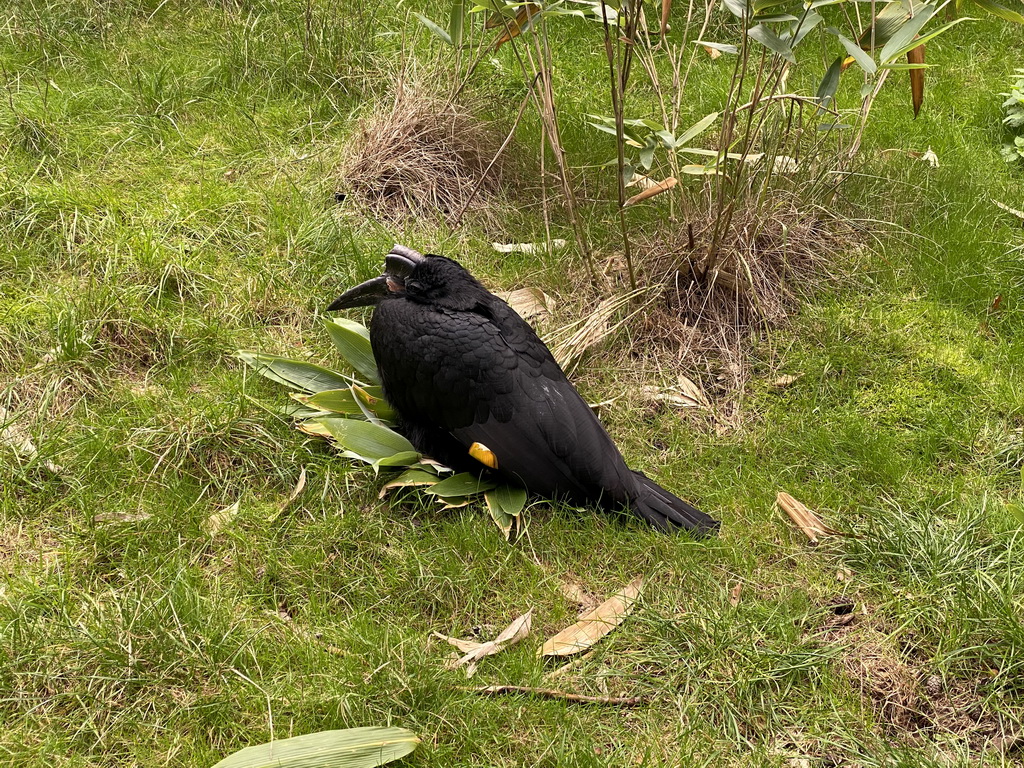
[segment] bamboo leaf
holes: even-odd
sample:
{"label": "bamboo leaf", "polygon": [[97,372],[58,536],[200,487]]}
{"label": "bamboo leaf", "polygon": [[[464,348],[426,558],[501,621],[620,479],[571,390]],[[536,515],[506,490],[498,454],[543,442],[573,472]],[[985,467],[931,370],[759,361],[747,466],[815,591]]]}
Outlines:
{"label": "bamboo leaf", "polygon": [[438,483],[440,479],[437,474],[420,468],[414,468],[406,471],[393,480],[385,484],[382,488],[379,494],[379,498],[383,499],[390,491],[400,488],[430,486]]}
{"label": "bamboo leaf", "polygon": [[826,30],[836,36],[849,54],[866,73],[872,74],[877,70],[877,66],[869,53],[862,49],[860,45],[840,34],[838,30],[830,27]]}
{"label": "bamboo leaf", "polygon": [[643,579],[639,577],[609,599],[585,615],[576,623],[547,640],[539,650],[537,655],[546,656],[564,656],[578,653],[589,648],[619,625],[631,611],[642,590]]}
{"label": "bamboo leaf", "polygon": [[352,383],[349,378],[312,363],[290,359],[270,354],[245,351],[237,351],[236,356],[262,376],[272,381],[313,394],[323,391],[348,387]]}
{"label": "bamboo leaf", "polygon": [[326,731],[273,741],[265,744],[244,748],[218,762],[213,768],[373,768],[398,759],[412,752],[419,743],[419,739],[407,729],[392,727],[365,727],[340,730]]}
{"label": "bamboo leaf", "polygon": [[973,0],[977,5],[991,14],[1008,21],[1021,24],[1024,24],[1024,14],[992,0]]}
{"label": "bamboo leaf", "polygon": [[[915,118],[917,117],[923,104],[924,92],[924,80],[925,76],[923,70],[913,68],[910,72],[910,77],[912,97],[912,105]],[[925,61],[925,46],[922,44],[907,52],[907,58],[908,64],[916,65],[923,65]]]}
{"label": "bamboo leaf", "polygon": [[421,13],[415,12],[413,13],[425,27],[437,37],[449,45],[455,45],[452,38],[447,31]]}
{"label": "bamboo leaf", "polygon": [[838,88],[844,59],[841,55],[829,67],[817,91],[816,96],[821,107],[827,107],[833,99]]}
{"label": "bamboo leaf", "polygon": [[427,493],[439,496],[448,499],[452,497],[464,497],[491,490],[496,487],[496,483],[483,480],[471,473],[460,473],[445,479],[427,489]]}
{"label": "bamboo leaf", "polygon": [[466,10],[465,5],[465,0],[452,0],[452,7],[450,15],[448,28],[449,38],[452,44],[456,47],[461,47],[463,40],[463,33]]}
{"label": "bamboo leaf", "polygon": [[781,56],[792,63],[796,63],[796,59],[791,47],[769,28],[762,24],[758,24],[748,30],[748,36],[766,47],[773,52]]}
{"label": "bamboo leaf", "polygon": [[303,398],[302,402],[319,410],[350,415],[362,415],[362,410],[357,402],[353,391],[350,387],[342,389],[326,390],[311,396]]}
{"label": "bamboo leaf", "polygon": [[391,458],[400,454],[415,453],[415,448],[406,438],[392,430],[380,425],[354,419],[328,416],[312,420],[324,427],[345,451],[346,455],[372,463]]}
{"label": "bamboo leaf", "polygon": [[677,146],[686,144],[703,132],[715,122],[719,116],[720,112],[714,112],[707,115],[688,129],[675,140],[675,145]]}
{"label": "bamboo leaf", "polygon": [[370,343],[368,330],[362,324],[343,318],[337,318],[329,319],[325,318],[324,323],[332,341],[344,359],[362,376],[372,384],[379,383],[379,374]]}
{"label": "bamboo leaf", "polygon": [[527,493],[525,489],[509,485],[500,485],[495,488],[485,492],[485,500],[491,517],[508,540],[511,535],[511,531],[515,520],[525,507],[527,499]]}
{"label": "bamboo leaf", "polygon": [[900,57],[907,51],[901,50],[913,41],[923,27],[932,17],[936,11],[935,7],[928,5],[919,6],[919,11],[896,30],[882,48],[879,58],[882,63],[888,63]]}

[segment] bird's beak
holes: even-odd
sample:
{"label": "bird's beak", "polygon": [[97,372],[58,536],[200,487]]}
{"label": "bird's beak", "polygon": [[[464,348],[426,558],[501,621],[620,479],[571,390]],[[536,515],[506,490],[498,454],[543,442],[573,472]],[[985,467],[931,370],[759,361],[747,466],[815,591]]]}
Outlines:
{"label": "bird's beak", "polygon": [[364,282],[348,290],[329,305],[328,312],[362,306],[374,305],[390,292],[401,293],[405,290],[404,280],[425,257],[417,251],[402,245],[396,244],[385,258],[385,273],[379,277]]}
{"label": "bird's beak", "polygon": [[388,294],[387,275],[383,275],[362,283],[348,290],[332,302],[328,307],[328,311],[334,311],[356,307],[374,305]]}

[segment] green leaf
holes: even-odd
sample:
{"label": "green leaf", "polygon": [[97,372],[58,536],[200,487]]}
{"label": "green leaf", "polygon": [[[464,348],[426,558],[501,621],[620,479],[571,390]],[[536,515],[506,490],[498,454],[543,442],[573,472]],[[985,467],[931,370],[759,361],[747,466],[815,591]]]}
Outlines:
{"label": "green leaf", "polygon": [[714,112],[707,115],[688,129],[675,140],[675,146],[687,143],[700,134],[716,121],[719,116],[720,112]]}
{"label": "green leaf", "polygon": [[775,33],[769,28],[761,24],[759,24],[747,30],[749,37],[760,43],[775,53],[781,56],[792,63],[797,63],[791,47],[787,44]]}
{"label": "green leaf", "polygon": [[650,170],[653,163],[654,154],[658,145],[654,137],[648,137],[647,141],[644,146],[640,149],[639,158],[641,166],[646,170]]}
{"label": "green leaf", "polygon": [[1014,518],[1024,527],[1024,505],[1014,502],[1007,505],[1007,509]]}
{"label": "green leaf", "polygon": [[379,374],[370,343],[369,338],[369,331],[362,324],[343,318],[337,318],[331,319],[325,318],[324,323],[332,341],[344,359],[362,376],[371,383],[379,383]]}
{"label": "green leaf", "polygon": [[699,45],[709,48],[720,51],[723,53],[734,54],[739,54],[739,49],[736,45],[718,43],[699,40],[693,43]]}
{"label": "green leaf", "polygon": [[875,74],[877,67],[871,55],[862,49],[860,45],[842,35],[837,29],[831,27],[826,30],[836,36],[841,43],[850,55],[867,74]]}
{"label": "green leaf", "polygon": [[526,506],[527,494],[526,490],[517,486],[507,485],[499,485],[485,493],[485,497],[488,507],[493,515],[496,510],[506,515],[514,517],[518,516]]}
{"label": "green leaf", "polygon": [[[936,11],[935,6],[923,5],[918,7],[917,13],[903,24],[887,41],[879,54],[879,58],[882,63],[887,63],[893,61],[905,52],[904,47],[913,41],[921,29],[932,17]],[[916,41],[910,48],[916,47]]]}
{"label": "green leaf", "polygon": [[329,416],[313,420],[325,427],[344,450],[346,455],[371,463],[378,462],[383,459],[390,459],[398,454],[415,452],[414,446],[405,438],[396,432],[384,426],[360,420]]}
{"label": "green leaf", "polygon": [[817,91],[816,96],[820,105],[824,107],[828,106],[833,99],[840,83],[840,79],[844,57],[840,56],[830,65]]}
{"label": "green leaf", "polygon": [[235,355],[262,376],[272,381],[310,393],[316,393],[327,390],[344,388],[351,384],[351,379],[322,367],[311,363],[286,358],[270,354],[239,350]]}
{"label": "green leaf", "polygon": [[449,33],[421,13],[415,12],[414,14],[425,27],[429,30],[437,37],[449,45],[454,45],[452,38]]}
{"label": "green leaf", "polygon": [[940,28],[910,41],[910,42],[896,50],[890,59],[884,59],[885,48],[883,52],[882,60],[891,62],[903,56],[911,50],[930,41],[943,34],[951,28],[961,23],[969,21],[976,21],[971,17],[962,17],[944,25]]}
{"label": "green leaf", "polygon": [[323,411],[361,416],[363,412],[358,403],[355,395],[351,388],[326,390],[304,399],[305,403]]}
{"label": "green leaf", "polygon": [[379,495],[383,499],[392,489],[400,488],[430,486],[437,484],[440,480],[437,474],[427,470],[419,468],[414,468],[407,470],[394,479],[386,483],[382,488]]}
{"label": "green leaf", "polygon": [[378,386],[364,388],[357,385],[352,385],[351,389],[360,403],[375,416],[382,420],[392,422],[397,421],[397,414],[384,398],[382,388]]}
{"label": "green leaf", "polygon": [[469,496],[496,488],[495,482],[481,480],[478,476],[471,473],[461,473],[452,476],[428,488],[426,492],[432,494],[447,498]]}
{"label": "green leaf", "polygon": [[1016,11],[992,0],[974,0],[974,3],[989,13],[1005,20],[1017,23],[1024,24],[1024,14]]}
{"label": "green leaf", "polygon": [[374,467],[407,467],[412,466],[418,463],[421,455],[415,451],[404,451],[373,462]]}
{"label": "green leaf", "polygon": [[823,21],[823,17],[813,11],[807,11],[803,17],[793,22],[789,30],[787,30],[783,38],[792,48],[798,46],[803,39],[819,24]]}
{"label": "green leaf", "polygon": [[218,762],[213,768],[373,768],[398,759],[412,752],[420,742],[417,736],[407,729],[392,727],[364,727],[341,730],[324,731],[275,741],[242,749]]}

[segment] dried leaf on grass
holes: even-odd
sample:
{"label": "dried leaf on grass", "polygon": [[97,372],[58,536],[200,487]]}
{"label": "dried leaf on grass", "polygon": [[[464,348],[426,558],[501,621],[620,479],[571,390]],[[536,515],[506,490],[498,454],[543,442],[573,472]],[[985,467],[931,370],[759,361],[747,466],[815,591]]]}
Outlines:
{"label": "dried leaf on grass", "polygon": [[679,408],[709,407],[709,402],[702,389],[694,382],[684,375],[679,374],[677,387],[665,389],[647,386],[641,390],[652,400],[665,403],[671,406]]}
{"label": "dried leaf on grass", "polygon": [[779,492],[777,496],[777,504],[808,538],[811,544],[818,544],[820,536],[831,535],[842,535],[841,532],[828,526],[810,509],[787,493]]}
{"label": "dried leaf on grass", "polygon": [[[546,253],[548,249],[548,243],[515,243],[507,244],[492,242],[492,248],[497,252],[506,254],[511,253],[518,253],[531,254]],[[567,243],[566,239],[556,238],[550,241],[550,250],[555,251],[566,248]]]}
{"label": "dried leaf on grass", "polygon": [[[4,407],[0,405],[0,446],[8,446],[16,453],[26,459],[36,458],[39,450],[25,428],[11,420],[9,411]],[[41,465],[52,473],[58,475],[63,473],[63,468],[49,460],[42,460]]]}
{"label": "dried leaf on grass", "polygon": [[732,607],[737,607],[740,601],[742,590],[742,582],[738,582],[730,591],[729,596],[729,602]]}
{"label": "dried leaf on grass", "polygon": [[507,685],[494,685],[465,689],[472,692],[489,695],[495,695],[515,693],[523,693],[550,698],[556,698],[570,701],[588,703],[597,703],[622,706],[636,706],[647,702],[643,697],[626,697],[596,696],[571,693],[557,690],[525,686]]}
{"label": "dried leaf on grass", "polygon": [[93,519],[94,523],[103,523],[122,522],[126,523],[135,522],[141,522],[152,518],[151,514],[144,512],[133,513],[115,512],[105,512],[94,515]]}
{"label": "dried leaf on grass", "polygon": [[999,208],[1004,211],[1009,213],[1023,220],[1024,220],[1024,211],[1019,210],[1011,207],[997,200],[991,201]]}
{"label": "dried leaf on grass", "polygon": [[240,505],[240,500],[210,515],[203,523],[203,528],[206,533],[211,536],[215,536],[238,515]]}
{"label": "dried leaf on grass", "polygon": [[793,384],[803,377],[804,373],[799,373],[797,374],[792,374],[782,375],[772,380],[771,385],[775,387],[782,388],[787,387]]}
{"label": "dried leaf on grass", "polygon": [[588,350],[605,339],[637,313],[645,309],[649,302],[634,305],[634,310],[613,325],[610,320],[618,311],[631,304],[642,295],[653,293],[659,286],[648,286],[604,299],[586,319],[572,323],[546,336],[544,340],[551,349],[553,355],[563,370],[569,371]]}
{"label": "dried leaf on grass", "polygon": [[433,634],[463,651],[464,655],[451,662],[448,666],[452,669],[467,665],[466,671],[467,677],[471,677],[475,674],[478,662],[485,657],[499,653],[506,647],[517,643],[527,637],[530,631],[532,616],[532,608],[524,614],[516,619],[493,640],[484,643],[445,636],[435,633]]}
{"label": "dried leaf on grass", "polygon": [[644,189],[639,193],[629,198],[623,203],[623,207],[628,207],[670,190],[678,183],[676,177],[669,177]]}
{"label": "dried leaf on grass", "polygon": [[537,653],[541,656],[567,656],[586,650],[618,626],[629,615],[642,590],[643,578],[639,576],[609,599],[590,612],[586,614],[576,623],[568,627],[546,641]]}
{"label": "dried leaf on grass", "polygon": [[524,320],[528,321],[534,318],[550,315],[554,310],[556,305],[554,299],[537,287],[528,287],[509,292],[500,292],[495,295],[503,300]]}

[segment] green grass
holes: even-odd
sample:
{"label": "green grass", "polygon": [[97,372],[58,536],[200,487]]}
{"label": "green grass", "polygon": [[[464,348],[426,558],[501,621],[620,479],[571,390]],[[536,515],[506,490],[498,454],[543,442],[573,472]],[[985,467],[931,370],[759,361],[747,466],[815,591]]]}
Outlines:
{"label": "green grass", "polygon": [[[537,282],[573,306],[560,264],[491,256],[485,243],[499,234],[475,224],[455,234],[429,222],[386,228],[333,201],[337,170],[355,118],[376,108],[401,57],[437,58],[432,40],[419,30],[403,55],[406,8],[297,2],[45,4],[20,0],[0,13],[0,379],[2,403],[40,448],[33,459],[0,452],[0,762],[21,766],[207,765],[248,744],[325,729],[377,724],[407,726],[424,739],[409,765],[744,765],[935,765],[1020,764],[1021,753],[997,749],[996,732],[1019,733],[1024,702],[1024,539],[1018,514],[1024,491],[1024,318],[1021,222],[993,206],[992,198],[1021,209],[1021,174],[1000,161],[999,96],[1014,65],[1022,31],[990,21],[961,27],[929,48],[929,95],[919,120],[910,115],[904,78],[895,78],[875,108],[863,178],[845,189],[859,216],[887,221],[868,257],[852,251],[836,272],[860,271],[815,294],[790,323],[755,342],[738,427],[720,432],[711,419],[648,409],[635,396],[635,379],[665,383],[646,366],[618,372],[594,355],[576,376],[588,398],[624,396],[602,414],[630,461],[723,519],[722,538],[699,544],[596,514],[537,505],[528,512],[528,536],[509,547],[478,507],[443,513],[421,502],[379,503],[374,480],[272,415],[284,392],[247,374],[230,353],[247,347],[334,362],[317,316],[341,288],[372,273],[393,241],[445,248],[497,288]],[[652,703],[629,710],[520,697],[485,698],[466,691],[430,633],[489,637],[532,605],[535,638],[483,663],[475,681],[649,696]],[[576,608],[559,589],[568,577],[603,597],[641,573],[649,580],[643,603],[580,667],[551,684],[533,643],[575,620]],[[603,106],[604,71],[593,28],[577,24],[578,40],[558,53],[569,160],[579,167],[608,159],[580,115]],[[772,505],[783,488],[857,536],[811,549]],[[507,47],[485,64],[479,88],[487,112],[507,121],[518,106],[517,76]],[[543,238],[541,211],[528,188],[499,235],[511,241]],[[718,108],[727,72],[708,60],[695,73],[693,118]],[[893,723],[882,708],[896,669],[918,685],[910,714]],[[619,247],[608,206],[586,204],[587,227],[601,254]],[[205,531],[209,515],[239,500],[239,516],[213,537]],[[854,601],[857,620],[838,627],[830,605]],[[308,488],[287,511],[277,514],[304,467]],[[538,129],[527,119],[517,140],[528,158]],[[937,170],[906,154],[930,147],[940,156]],[[771,385],[780,372],[802,376],[787,388]],[[713,375],[686,370],[711,391]]]}

